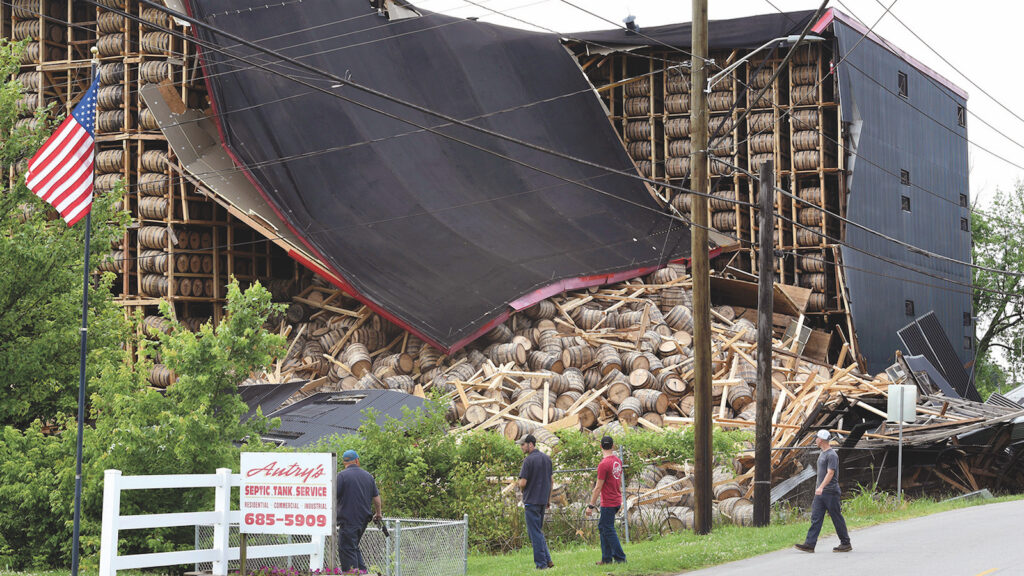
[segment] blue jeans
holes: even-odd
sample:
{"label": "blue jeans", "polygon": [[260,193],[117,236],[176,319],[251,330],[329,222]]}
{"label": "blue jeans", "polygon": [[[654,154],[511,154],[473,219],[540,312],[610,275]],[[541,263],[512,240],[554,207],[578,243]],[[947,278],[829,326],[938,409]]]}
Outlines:
{"label": "blue jeans", "polygon": [[602,562],[626,562],[626,557],[621,545],[614,524],[619,507],[601,507],[598,525],[602,557]]}
{"label": "blue jeans", "polygon": [[534,562],[538,568],[545,568],[551,563],[551,559],[543,532],[543,522],[546,506],[542,505],[524,504],[525,516],[528,534],[533,548]]}
{"label": "blue jeans", "polygon": [[361,539],[366,527],[365,524],[342,524],[338,526],[338,553],[341,571],[347,571],[357,569],[365,571],[367,569],[364,563],[359,546]]}
{"label": "blue jeans", "polygon": [[850,544],[850,539],[844,518],[841,513],[841,507],[840,494],[826,492],[820,495],[815,495],[812,505],[811,524],[804,544],[812,548],[816,545],[826,512],[830,517],[835,528],[841,544]]}

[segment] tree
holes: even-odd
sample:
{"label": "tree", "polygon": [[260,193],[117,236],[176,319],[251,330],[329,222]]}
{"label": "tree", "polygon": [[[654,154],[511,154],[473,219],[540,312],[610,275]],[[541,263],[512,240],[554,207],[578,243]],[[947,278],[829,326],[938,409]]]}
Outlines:
{"label": "tree", "polygon": [[[25,43],[12,43],[0,38],[0,93],[0,170],[4,176],[0,183],[0,269],[6,272],[0,276],[0,423],[23,428],[37,418],[55,423],[61,414],[76,414],[84,240],[84,222],[69,229],[46,204],[25,187],[23,171],[26,162],[52,131],[53,106],[35,111],[35,122],[19,122],[21,85],[11,79],[19,70],[18,57]],[[97,278],[90,291],[90,351],[120,347],[123,320],[118,306],[112,300],[110,288],[112,277]],[[119,192],[96,198],[93,206],[92,263],[98,264],[101,256],[110,251],[112,241],[122,236],[127,215],[116,208]],[[12,183],[6,179],[12,170],[18,174]]]}
{"label": "tree", "polygon": [[[973,260],[976,264],[1001,271],[1003,273],[975,270],[973,276],[975,289],[973,295],[974,309],[978,318],[977,357],[976,365],[980,367],[989,366],[984,370],[977,370],[979,390],[993,388],[992,381],[1006,378],[1005,372],[1024,374],[1024,361],[1021,357],[1024,346],[1024,299],[1020,294],[1024,286],[1024,279],[1020,276],[1024,271],[1024,182],[1017,182],[1012,191],[997,189],[988,210],[988,215],[972,211]],[[992,363],[1003,365],[1003,373],[993,369]],[[986,373],[990,375],[985,382]]]}

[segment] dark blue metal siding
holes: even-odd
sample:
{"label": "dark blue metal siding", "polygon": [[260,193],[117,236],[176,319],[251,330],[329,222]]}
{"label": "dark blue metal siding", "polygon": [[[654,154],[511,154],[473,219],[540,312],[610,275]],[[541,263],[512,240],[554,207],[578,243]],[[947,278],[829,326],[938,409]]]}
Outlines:
{"label": "dark blue metal siding", "polygon": [[[838,43],[840,99],[844,123],[861,122],[860,136],[856,141],[856,157],[848,157],[848,219],[930,251],[970,262],[971,234],[961,230],[960,218],[969,218],[968,209],[960,207],[960,194],[969,194],[966,128],[958,125],[957,105],[966,106],[966,101],[881,46],[840,22],[834,24]],[[962,362],[970,361],[974,351],[963,349],[964,336],[972,335],[972,327],[963,326],[963,314],[972,312],[970,289],[944,279],[970,285],[970,273],[966,267],[922,256],[856,228],[847,225],[845,242],[854,247],[927,272],[933,276],[913,272],[851,249],[843,249],[853,323],[871,371],[879,371],[893,361],[893,352],[901,346],[896,332],[916,316],[934,310]],[[908,98],[898,96],[898,74],[903,71],[908,77]],[[911,212],[901,210],[901,195],[910,197]],[[909,171],[911,186],[901,185],[900,170]],[[914,301],[914,316],[906,315],[905,300]],[[854,151],[854,143],[847,130],[846,148]]]}

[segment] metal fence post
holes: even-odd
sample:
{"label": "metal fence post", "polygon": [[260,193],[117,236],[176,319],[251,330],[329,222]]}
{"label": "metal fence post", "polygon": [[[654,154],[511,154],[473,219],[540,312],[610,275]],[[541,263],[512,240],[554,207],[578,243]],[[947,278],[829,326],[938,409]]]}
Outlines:
{"label": "metal fence post", "polygon": [[628,518],[629,518],[628,507],[627,488],[626,483],[625,464],[623,459],[624,455],[623,449],[620,443],[619,448],[619,457],[622,467],[620,492],[623,502],[623,522],[624,538],[626,543],[630,544],[630,538]]}
{"label": "metal fence post", "polygon": [[[196,525],[194,528],[194,550],[200,550],[200,526]],[[198,572],[200,571],[198,561],[194,565],[194,571]]]}
{"label": "metal fence post", "polygon": [[401,576],[402,572],[401,533],[401,520],[396,519],[395,524],[395,541],[394,546],[395,568],[394,576]]}
{"label": "metal fence post", "polygon": [[464,514],[463,527],[464,534],[463,545],[463,559],[464,569],[463,573],[464,575],[468,573],[468,514]]}

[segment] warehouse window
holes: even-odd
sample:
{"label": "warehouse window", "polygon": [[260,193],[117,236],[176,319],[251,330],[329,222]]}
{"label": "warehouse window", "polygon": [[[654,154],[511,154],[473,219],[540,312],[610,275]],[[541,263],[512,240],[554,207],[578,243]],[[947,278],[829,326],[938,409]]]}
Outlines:
{"label": "warehouse window", "polygon": [[962,231],[969,231],[969,228],[970,229],[968,220],[965,218],[961,218],[960,221],[960,226]]}
{"label": "warehouse window", "polygon": [[967,122],[966,113],[966,108],[961,105],[957,105],[957,117],[959,126],[966,127],[966,120]]}
{"label": "warehouse window", "polygon": [[908,316],[914,316],[914,300],[905,300],[905,314]]}
{"label": "warehouse window", "polygon": [[909,96],[908,91],[908,78],[906,73],[902,72],[898,72],[898,92],[899,96],[906,98]]}
{"label": "warehouse window", "polygon": [[911,204],[909,196],[901,196],[901,206],[903,211],[907,212],[911,212]]}
{"label": "warehouse window", "polygon": [[970,313],[968,312],[964,312],[963,315],[963,325],[966,326],[970,326],[972,323],[972,318]]}
{"label": "warehouse window", "polygon": [[964,350],[968,350],[972,349],[972,338],[970,337],[964,337]]}
{"label": "warehouse window", "polygon": [[962,193],[959,196],[959,202],[961,207],[968,207],[969,203],[969,200],[967,195]]}
{"label": "warehouse window", "polygon": [[900,170],[900,176],[901,184],[906,186],[910,186],[910,176],[909,171],[905,170]]}

